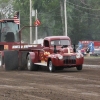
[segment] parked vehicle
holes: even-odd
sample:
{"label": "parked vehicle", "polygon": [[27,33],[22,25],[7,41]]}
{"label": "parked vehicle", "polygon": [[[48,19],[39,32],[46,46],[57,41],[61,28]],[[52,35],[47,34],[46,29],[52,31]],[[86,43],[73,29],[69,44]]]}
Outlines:
{"label": "parked vehicle", "polygon": [[96,55],[100,54],[99,50],[100,52],[100,41],[79,41],[77,51],[81,51],[82,54],[85,55],[88,53],[90,53],[91,55],[98,54]]}

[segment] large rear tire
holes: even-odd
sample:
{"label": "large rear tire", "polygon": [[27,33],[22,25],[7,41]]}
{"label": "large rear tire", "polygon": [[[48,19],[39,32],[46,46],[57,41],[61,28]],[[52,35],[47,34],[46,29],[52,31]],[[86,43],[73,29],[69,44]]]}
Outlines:
{"label": "large rear tire", "polygon": [[54,72],[55,70],[55,66],[53,65],[51,60],[50,59],[48,66],[49,72]]}
{"label": "large rear tire", "polygon": [[37,71],[39,67],[33,64],[35,63],[32,62],[32,58],[31,60],[30,55],[28,55],[27,60],[27,69],[30,71]]}
{"label": "large rear tire", "polygon": [[5,69],[8,70],[14,70],[18,69],[19,64],[18,61],[18,51],[10,51],[6,50],[8,51],[4,51],[4,59]]}

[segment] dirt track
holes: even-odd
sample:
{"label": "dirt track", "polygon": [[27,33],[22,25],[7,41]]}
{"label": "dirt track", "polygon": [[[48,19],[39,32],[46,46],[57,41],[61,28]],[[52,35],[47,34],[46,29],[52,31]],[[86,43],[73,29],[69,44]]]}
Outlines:
{"label": "dirt track", "polygon": [[95,65],[98,64],[98,66],[91,66],[93,67],[87,66],[83,66],[83,70],[81,71],[77,71],[76,68],[73,68],[65,69],[62,71],[57,71],[54,73],[49,73],[47,70],[43,69],[39,70],[38,72],[22,71],[6,71],[2,69],[0,69],[0,100],[100,100],[100,68],[99,61],[97,58],[94,62],[94,59],[85,59],[85,64],[90,64],[90,63]]}

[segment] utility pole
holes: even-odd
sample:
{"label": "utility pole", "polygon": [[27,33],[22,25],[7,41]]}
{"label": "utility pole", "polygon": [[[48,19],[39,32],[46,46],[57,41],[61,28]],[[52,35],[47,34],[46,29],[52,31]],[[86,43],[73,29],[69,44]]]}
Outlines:
{"label": "utility pole", "polygon": [[[36,44],[38,44],[38,40],[37,42],[38,36],[37,25],[35,27],[35,38]],[[35,22],[37,19],[37,8],[35,11]]]}
{"label": "utility pole", "polygon": [[[32,26],[32,1],[30,0],[30,26]],[[32,27],[30,27],[30,45],[32,42]]]}
{"label": "utility pole", "polygon": [[67,36],[67,19],[66,6],[66,0],[64,0],[64,10],[65,22],[65,36]]}

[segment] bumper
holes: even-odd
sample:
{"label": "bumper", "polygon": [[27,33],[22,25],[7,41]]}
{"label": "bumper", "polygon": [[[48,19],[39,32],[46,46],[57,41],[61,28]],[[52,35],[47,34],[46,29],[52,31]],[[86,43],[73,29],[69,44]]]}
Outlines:
{"label": "bumper", "polygon": [[82,65],[84,61],[84,58],[83,57],[78,59],[77,58],[75,59],[65,59],[67,60],[61,59],[63,60],[55,59],[53,61],[53,65],[57,67],[75,67],[79,65]]}

